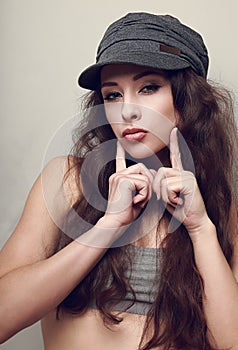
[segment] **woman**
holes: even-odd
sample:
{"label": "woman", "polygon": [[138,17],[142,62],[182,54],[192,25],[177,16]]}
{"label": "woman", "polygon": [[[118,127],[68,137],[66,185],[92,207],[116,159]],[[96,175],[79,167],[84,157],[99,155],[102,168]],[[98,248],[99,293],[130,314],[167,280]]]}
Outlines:
{"label": "woman", "polygon": [[[37,179],[30,193],[21,220],[0,255],[1,334],[0,338],[2,343],[18,331],[41,319],[46,349],[123,349],[238,349],[238,265],[236,195],[235,183],[237,135],[229,93],[207,82],[208,55],[200,35],[170,16],[159,16],[146,13],[131,13],[118,20],[107,29],[98,49],[97,63],[84,71],[79,78],[79,85],[93,91],[87,96],[86,105],[87,113],[75,145],[74,155],[67,158],[64,180],[65,195],[79,218],[84,220],[80,227],[70,212],[57,205],[64,233],[60,229],[48,203],[44,201],[41,178]],[[58,162],[57,158],[49,166],[50,171]],[[47,166],[43,173],[47,177]]]}

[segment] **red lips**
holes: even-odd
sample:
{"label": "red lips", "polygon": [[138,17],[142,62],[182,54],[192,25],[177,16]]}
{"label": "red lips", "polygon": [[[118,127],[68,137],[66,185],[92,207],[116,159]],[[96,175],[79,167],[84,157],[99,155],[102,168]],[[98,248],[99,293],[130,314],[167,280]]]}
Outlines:
{"label": "red lips", "polygon": [[148,132],[143,129],[137,128],[128,128],[123,131],[122,135],[126,140],[131,141],[139,141],[143,139],[146,135],[147,133]]}

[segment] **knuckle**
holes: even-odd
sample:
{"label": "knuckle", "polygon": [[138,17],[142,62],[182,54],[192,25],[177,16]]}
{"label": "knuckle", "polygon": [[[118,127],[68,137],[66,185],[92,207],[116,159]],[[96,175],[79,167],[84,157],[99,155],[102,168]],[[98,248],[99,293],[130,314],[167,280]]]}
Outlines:
{"label": "knuckle", "polygon": [[112,184],[116,182],[117,180],[118,182],[118,180],[121,176],[121,175],[117,173],[113,173],[115,174],[110,175],[109,180],[109,184]]}
{"label": "knuckle", "polygon": [[148,184],[150,183],[148,176],[144,175],[141,175],[141,179]]}
{"label": "knuckle", "polygon": [[138,167],[143,168],[144,170],[145,166],[144,164],[140,162],[141,163],[137,163]]}
{"label": "knuckle", "polygon": [[110,175],[109,179],[109,183],[112,183],[115,178],[116,174],[111,174],[113,175]]}
{"label": "knuckle", "polygon": [[164,167],[160,167],[158,170],[157,175],[160,177],[165,175],[165,168]]}
{"label": "knuckle", "polygon": [[149,173],[149,171],[144,164],[140,162],[141,163],[137,163],[138,168],[144,173],[147,174]]}
{"label": "knuckle", "polygon": [[167,187],[168,185],[168,179],[167,178],[163,178],[161,181],[161,186],[163,187]]}
{"label": "knuckle", "polygon": [[186,171],[187,175],[192,178],[196,178],[195,177],[192,171]]}

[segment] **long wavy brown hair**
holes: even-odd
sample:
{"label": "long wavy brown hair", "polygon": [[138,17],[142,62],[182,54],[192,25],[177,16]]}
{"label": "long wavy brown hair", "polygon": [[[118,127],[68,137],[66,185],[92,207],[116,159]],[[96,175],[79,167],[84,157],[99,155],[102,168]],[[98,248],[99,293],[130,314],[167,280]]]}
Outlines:
{"label": "long wavy brown hair", "polygon": [[[180,116],[178,127],[186,142],[192,155],[195,166],[195,174],[209,217],[216,226],[219,243],[229,264],[231,264],[233,250],[232,243],[237,227],[237,218],[231,215],[231,208],[236,196],[236,183],[235,179],[237,168],[236,154],[237,148],[237,132],[233,110],[232,97],[228,91],[200,77],[189,68],[184,70],[165,72],[171,83],[174,105]],[[174,232],[166,235],[163,242],[166,248],[161,250],[159,257],[159,267],[157,285],[157,294],[148,315],[140,345],[140,350],[149,350],[161,345],[164,350],[173,348],[187,350],[214,350],[207,336],[208,330],[203,308],[203,281],[196,266],[194,256],[192,244],[185,227],[181,225]],[[117,324],[123,320],[120,315],[113,313],[114,306],[123,299],[128,291],[133,291],[125,275],[126,270],[130,270],[133,257],[129,254],[127,246],[108,249],[105,255],[84,279],[68,296],[58,307],[58,317],[62,308],[72,313],[81,314],[94,302],[99,310],[106,325]],[[105,162],[104,155],[97,146],[109,140],[114,140],[115,136],[105,119],[104,125],[95,127],[96,109],[92,108],[75,132],[74,164],[79,174],[85,160],[90,152],[95,151],[95,156],[91,165],[101,170],[99,176],[97,185],[102,195],[107,199],[108,193],[108,180],[111,174],[115,172],[115,161]],[[104,210],[99,210],[89,204],[82,194],[73,207],[89,224],[95,224],[100,217],[104,214]],[[93,91],[86,96],[83,107],[87,110],[103,103],[100,91]],[[87,184],[95,203],[100,200],[95,193],[95,181],[90,179],[90,172],[87,177]],[[71,240],[66,237],[62,237],[60,249]],[[152,324],[153,333],[148,336]],[[186,169],[186,158],[183,163]],[[165,216],[169,217],[169,213],[165,212]],[[163,319],[163,327],[159,326]]]}

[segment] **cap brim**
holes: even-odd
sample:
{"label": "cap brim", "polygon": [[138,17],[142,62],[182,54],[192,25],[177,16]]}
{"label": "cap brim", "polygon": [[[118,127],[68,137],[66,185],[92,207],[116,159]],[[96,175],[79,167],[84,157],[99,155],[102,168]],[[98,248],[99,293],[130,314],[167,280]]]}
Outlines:
{"label": "cap brim", "polygon": [[126,55],[124,54],[122,59],[121,57],[115,58],[111,61],[109,60],[91,65],[81,73],[78,79],[78,83],[81,87],[86,89],[95,90],[100,87],[101,74],[101,70],[103,66],[111,64],[134,64],[142,66],[149,67],[157,69],[170,70],[177,70],[186,68],[191,66],[187,61],[180,56],[176,56],[168,53],[153,53],[149,52],[141,53],[135,52],[132,56],[132,53]]}

